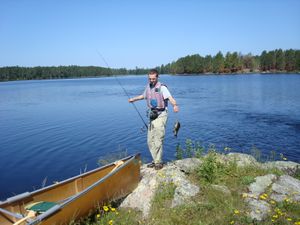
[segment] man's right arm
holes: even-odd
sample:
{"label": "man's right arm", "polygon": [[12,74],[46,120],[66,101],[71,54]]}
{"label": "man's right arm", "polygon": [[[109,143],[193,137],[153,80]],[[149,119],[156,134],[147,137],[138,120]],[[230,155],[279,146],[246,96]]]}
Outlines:
{"label": "man's right arm", "polygon": [[144,99],[144,95],[138,95],[140,96],[136,96],[132,98],[130,98],[129,97],[128,102],[132,102],[131,103],[139,100],[143,100]]}

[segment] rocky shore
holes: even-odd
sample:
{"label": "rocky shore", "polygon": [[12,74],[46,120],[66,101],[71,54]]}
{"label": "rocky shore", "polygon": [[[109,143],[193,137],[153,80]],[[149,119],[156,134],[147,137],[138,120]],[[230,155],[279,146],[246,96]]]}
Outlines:
{"label": "rocky shore", "polygon": [[[260,221],[269,216],[271,205],[273,201],[279,202],[290,201],[300,202],[300,180],[292,176],[299,174],[300,168],[300,164],[288,161],[279,161],[260,163],[253,157],[247,154],[233,153],[225,155],[221,154],[217,154],[217,160],[222,163],[235,162],[237,167],[243,167],[252,166],[263,169],[269,169],[269,171],[276,169],[282,171],[281,175],[271,173],[263,176],[257,176],[247,187],[247,191],[239,193],[244,202],[246,203],[249,211],[249,216],[253,219]],[[203,163],[204,159],[192,158],[188,158],[168,163],[160,170],[154,170],[143,165],[141,169],[141,180],[137,188],[129,195],[123,201],[120,206],[122,208],[131,208],[142,212],[144,219],[148,217],[151,209],[151,205],[156,192],[161,185],[168,184],[173,184],[175,187],[175,192],[172,200],[171,207],[175,207],[187,204],[193,204],[193,197],[202,192],[202,188],[199,183],[191,182],[187,176]],[[225,195],[231,195],[232,191],[225,185],[211,184],[211,188],[223,193]]]}

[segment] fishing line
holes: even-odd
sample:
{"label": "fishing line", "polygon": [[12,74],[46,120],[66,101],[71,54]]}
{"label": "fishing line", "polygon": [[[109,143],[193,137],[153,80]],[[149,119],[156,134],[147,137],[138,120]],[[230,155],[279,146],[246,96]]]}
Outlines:
{"label": "fishing line", "polygon": [[[121,87],[123,91],[126,95],[128,98],[129,100],[130,98],[130,97],[128,93],[119,80],[116,75],[113,74],[112,70],[108,64],[105,59],[100,53],[98,50],[96,50],[99,56],[104,62],[109,70],[110,70],[111,75],[115,78],[117,82]],[[131,102],[135,110],[138,114],[144,124],[144,126],[145,126],[147,130],[148,128],[148,127],[142,116],[134,103],[135,102]]]}

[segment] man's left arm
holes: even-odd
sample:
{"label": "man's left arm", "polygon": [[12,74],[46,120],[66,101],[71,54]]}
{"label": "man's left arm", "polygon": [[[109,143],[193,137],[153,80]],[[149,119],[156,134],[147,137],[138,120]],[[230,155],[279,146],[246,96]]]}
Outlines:
{"label": "man's left arm", "polygon": [[162,90],[164,98],[169,100],[170,102],[173,106],[174,113],[175,111],[176,113],[179,112],[179,108],[175,99],[173,98],[168,89],[166,86],[162,86]]}
{"label": "man's left arm", "polygon": [[175,112],[179,112],[179,106],[178,106],[176,101],[172,96],[168,96],[170,97],[168,98],[170,102],[173,106],[174,113]]}

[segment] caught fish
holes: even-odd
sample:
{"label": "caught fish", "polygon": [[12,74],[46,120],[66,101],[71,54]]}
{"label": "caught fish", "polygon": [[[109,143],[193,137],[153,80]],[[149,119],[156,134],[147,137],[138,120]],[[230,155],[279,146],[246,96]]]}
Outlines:
{"label": "caught fish", "polygon": [[180,122],[177,120],[174,125],[173,132],[175,137],[177,137],[179,129],[180,129]]}

